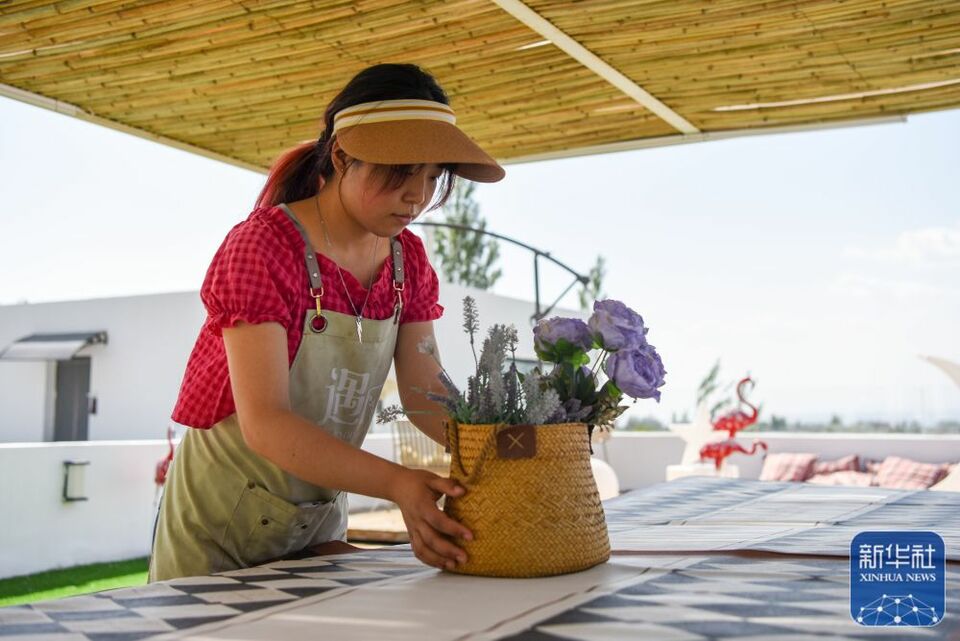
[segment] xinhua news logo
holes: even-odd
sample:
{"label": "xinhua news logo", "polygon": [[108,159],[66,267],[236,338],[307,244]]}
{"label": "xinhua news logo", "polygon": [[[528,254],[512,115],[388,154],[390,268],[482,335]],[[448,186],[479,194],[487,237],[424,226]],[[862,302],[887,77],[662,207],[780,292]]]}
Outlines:
{"label": "xinhua news logo", "polygon": [[901,626],[924,627],[937,625],[945,615],[945,549],[943,539],[933,531],[867,531],[858,533],[851,542],[850,555],[850,611],[854,621],[865,626]]}

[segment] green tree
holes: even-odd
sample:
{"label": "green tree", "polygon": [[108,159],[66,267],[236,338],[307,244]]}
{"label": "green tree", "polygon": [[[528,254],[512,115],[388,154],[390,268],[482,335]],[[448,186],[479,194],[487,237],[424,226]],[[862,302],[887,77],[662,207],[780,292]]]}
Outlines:
{"label": "green tree", "polygon": [[605,266],[605,259],[601,256],[597,256],[596,263],[590,270],[587,276],[589,281],[585,284],[581,284],[581,288],[578,293],[580,306],[582,310],[588,310],[592,308],[592,301],[606,299],[606,294],[601,291],[606,273]]}
{"label": "green tree", "polygon": [[[434,251],[446,281],[486,290],[493,286],[502,275],[501,270],[495,267],[499,259],[499,243],[493,238],[480,233],[450,228],[438,227],[434,235]],[[467,227],[478,230],[485,230],[486,222],[479,212],[479,207],[473,198],[475,184],[471,181],[457,180],[450,198],[444,208],[444,223]]]}

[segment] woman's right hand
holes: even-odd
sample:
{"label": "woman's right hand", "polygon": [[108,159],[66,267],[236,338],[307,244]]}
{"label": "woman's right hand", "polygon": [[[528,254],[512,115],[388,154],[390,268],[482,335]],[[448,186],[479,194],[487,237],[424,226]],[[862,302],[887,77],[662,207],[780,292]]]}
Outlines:
{"label": "woman's right hand", "polygon": [[467,490],[454,480],[437,475],[428,471],[404,468],[394,484],[392,500],[399,506],[410,537],[410,542],[416,557],[426,564],[442,569],[453,569],[456,564],[464,564],[467,559],[465,551],[454,544],[450,539],[456,537],[469,541],[473,539],[472,533],[465,527],[445,514],[436,504],[442,496],[461,497]]}

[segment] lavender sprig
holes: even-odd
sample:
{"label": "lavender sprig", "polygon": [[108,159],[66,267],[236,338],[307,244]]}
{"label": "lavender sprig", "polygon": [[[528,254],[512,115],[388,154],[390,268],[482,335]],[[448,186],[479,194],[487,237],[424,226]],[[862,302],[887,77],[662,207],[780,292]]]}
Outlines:
{"label": "lavender sprig", "polygon": [[475,334],[479,332],[479,322],[477,309],[475,301],[472,297],[466,296],[463,300],[463,328],[470,338],[470,344],[474,356],[477,372],[479,375],[479,363],[477,357],[475,346]]}

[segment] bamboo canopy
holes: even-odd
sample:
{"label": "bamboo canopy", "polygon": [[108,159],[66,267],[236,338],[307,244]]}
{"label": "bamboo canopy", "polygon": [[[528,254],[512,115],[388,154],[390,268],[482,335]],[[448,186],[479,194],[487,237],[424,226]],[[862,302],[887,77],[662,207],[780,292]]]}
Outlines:
{"label": "bamboo canopy", "polygon": [[378,62],[414,62],[435,76],[448,93],[460,126],[503,163],[762,132],[785,127],[834,126],[960,106],[960,1],[954,0],[717,0],[706,2],[667,0],[337,0],[305,2],[301,0],[65,0],[57,2],[14,0],[0,3],[0,94],[261,171],[290,145],[319,136],[323,108],[354,73]]}

